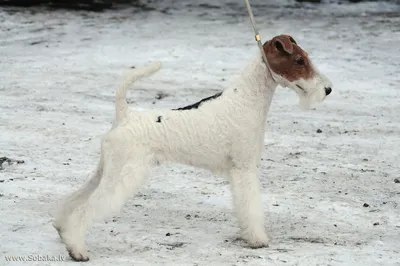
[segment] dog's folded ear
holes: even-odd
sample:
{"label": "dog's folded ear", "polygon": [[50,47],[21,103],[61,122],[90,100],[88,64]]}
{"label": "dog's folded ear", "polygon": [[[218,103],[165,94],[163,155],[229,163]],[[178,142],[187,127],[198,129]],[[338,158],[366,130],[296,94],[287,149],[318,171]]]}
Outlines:
{"label": "dog's folded ear", "polygon": [[290,55],[293,53],[293,44],[297,44],[296,43],[293,38],[287,35],[282,35],[278,36],[273,39],[274,45],[277,50],[281,52],[284,52]]}
{"label": "dog's folded ear", "polygon": [[288,35],[290,41],[295,44],[297,45],[297,43],[292,37]]}

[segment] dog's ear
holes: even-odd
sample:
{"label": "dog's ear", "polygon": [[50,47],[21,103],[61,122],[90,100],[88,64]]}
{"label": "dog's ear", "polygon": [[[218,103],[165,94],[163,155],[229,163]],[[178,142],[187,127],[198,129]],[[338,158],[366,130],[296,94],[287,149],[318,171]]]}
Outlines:
{"label": "dog's ear", "polygon": [[293,44],[297,44],[296,43],[292,37],[287,35],[281,35],[279,36],[274,38],[273,41],[274,46],[278,51],[287,53],[287,54],[291,55],[293,52]]}
{"label": "dog's ear", "polygon": [[297,45],[297,43],[291,36],[287,35],[287,36],[292,43]]}

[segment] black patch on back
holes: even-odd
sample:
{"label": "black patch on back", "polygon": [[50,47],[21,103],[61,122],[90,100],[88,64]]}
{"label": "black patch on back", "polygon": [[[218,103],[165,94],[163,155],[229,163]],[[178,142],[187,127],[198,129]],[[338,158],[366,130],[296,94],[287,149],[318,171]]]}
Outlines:
{"label": "black patch on back", "polygon": [[203,99],[198,102],[195,103],[191,105],[175,109],[171,109],[174,110],[185,110],[198,109],[202,103],[215,99],[221,96],[222,94],[222,92],[221,92],[214,95]]}
{"label": "black patch on back", "polygon": [[157,121],[157,123],[161,123],[161,120],[162,116],[158,116],[156,123]]}

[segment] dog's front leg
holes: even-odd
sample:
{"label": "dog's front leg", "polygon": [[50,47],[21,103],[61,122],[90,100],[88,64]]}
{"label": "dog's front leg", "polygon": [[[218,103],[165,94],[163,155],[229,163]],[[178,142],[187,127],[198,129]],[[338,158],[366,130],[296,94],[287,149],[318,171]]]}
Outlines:
{"label": "dog's front leg", "polygon": [[264,217],[260,193],[260,183],[258,177],[258,171],[256,167],[249,169],[232,169],[230,175],[234,205],[237,217],[240,225],[242,237],[252,248],[268,247],[268,238],[264,228]]}

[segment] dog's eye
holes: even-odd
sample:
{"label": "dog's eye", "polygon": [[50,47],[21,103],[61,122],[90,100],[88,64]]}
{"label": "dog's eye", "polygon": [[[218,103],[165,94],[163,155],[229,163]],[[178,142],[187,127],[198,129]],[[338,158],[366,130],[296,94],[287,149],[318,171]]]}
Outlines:
{"label": "dog's eye", "polygon": [[304,59],[302,58],[300,58],[296,60],[296,63],[299,65],[304,65],[305,63]]}

